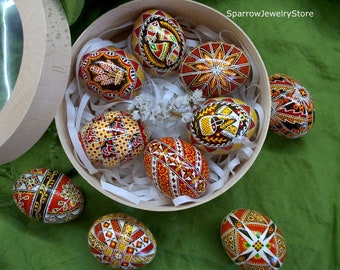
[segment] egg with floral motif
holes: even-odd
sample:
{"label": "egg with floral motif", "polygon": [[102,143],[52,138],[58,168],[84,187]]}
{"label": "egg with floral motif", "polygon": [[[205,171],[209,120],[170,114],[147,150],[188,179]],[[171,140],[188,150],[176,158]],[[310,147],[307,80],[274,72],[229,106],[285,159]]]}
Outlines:
{"label": "egg with floral motif", "polygon": [[162,10],[154,9],[150,9],[143,12],[135,22],[132,33],[132,48],[135,56],[142,64],[146,71],[154,75],[168,75],[177,70],[185,54],[186,46],[186,38],[183,30],[179,23],[170,15]]}
{"label": "egg with floral motif", "polygon": [[238,209],[233,211],[224,217],[221,223],[220,230],[220,234],[223,246],[227,254],[234,263],[245,270],[259,269],[264,270],[277,270],[281,268],[286,257],[286,244],[280,229],[277,226],[270,218],[256,211],[248,209]]}
{"label": "egg with floral motif", "polygon": [[91,227],[88,234],[88,243],[91,254],[100,262],[114,269],[138,269],[150,263],[156,255],[157,247],[156,241],[150,230],[139,220],[126,214],[120,213],[111,213],[103,216],[96,220]]}
{"label": "egg with floral motif", "polygon": [[69,177],[64,174],[52,169],[41,168],[39,169],[32,169],[20,175],[14,184],[13,191],[13,195],[14,201],[20,210],[27,216],[44,222],[45,223],[63,223],[74,219],[83,211],[84,199],[82,194],[78,187],[73,183]]}
{"label": "egg with floral motif", "polygon": [[89,160],[94,166],[101,167],[109,167],[118,166],[131,160],[142,153],[148,141],[149,137],[148,131],[140,120],[134,120],[131,115],[123,111],[109,111],[107,112],[96,116],[82,127],[78,135],[84,151]]}
{"label": "egg with floral motif", "polygon": [[188,133],[190,141],[200,149],[213,155],[220,155],[227,154],[238,149],[243,145],[248,143],[257,130],[258,124],[258,119],[256,111],[244,101],[235,98],[227,97],[221,97],[219,98],[210,98],[205,101],[202,108],[195,111],[193,116],[188,125]]}
{"label": "egg with floral motif", "polygon": [[314,125],[315,119],[315,109],[314,102],[310,93],[305,87],[290,76],[283,74],[276,74],[269,77],[272,104],[271,107],[271,114],[269,126],[270,130],[275,133],[286,138],[295,139],[306,135]]}
{"label": "egg with floral motif", "polygon": [[131,99],[137,95],[145,80],[143,68],[136,58],[125,50],[116,48],[112,46],[108,46],[87,53],[81,57],[79,65],[78,77],[86,90],[99,98],[108,102]]}
{"label": "egg with floral motif", "polygon": [[199,149],[188,142],[181,139],[169,137],[164,137],[151,141],[147,146],[144,153],[144,162],[147,174],[151,178],[153,183],[157,190],[168,197],[173,199],[177,197],[186,195],[191,198],[198,198],[202,196],[206,190],[210,182],[209,177],[209,167],[206,159]]}

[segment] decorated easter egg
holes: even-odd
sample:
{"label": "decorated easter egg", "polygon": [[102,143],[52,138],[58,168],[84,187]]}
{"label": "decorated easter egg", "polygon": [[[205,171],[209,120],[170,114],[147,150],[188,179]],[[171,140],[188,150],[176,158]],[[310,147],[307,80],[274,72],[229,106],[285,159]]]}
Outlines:
{"label": "decorated easter egg", "polygon": [[274,222],[266,216],[253,210],[245,209],[237,209],[225,216],[220,227],[220,234],[223,246],[226,252],[233,262],[238,265],[243,269],[248,270],[254,269],[269,270],[279,269],[282,265],[286,256],[286,246],[285,241],[280,230]]}
{"label": "decorated easter egg", "polygon": [[275,133],[284,137],[293,139],[306,135],[313,126],[315,121],[315,109],[313,100],[308,90],[303,86],[291,77],[284,74],[276,74],[269,77],[270,86],[272,103],[271,108],[271,114],[269,128]]}
{"label": "decorated easter egg", "polygon": [[164,137],[151,141],[146,147],[144,155],[144,162],[147,174],[151,178],[156,189],[167,196],[173,199],[177,197],[185,195],[193,198],[197,198],[203,195],[209,183],[209,169],[207,161],[203,154],[195,147],[191,144],[181,139],[169,137]]}
{"label": "decorated easter egg", "polygon": [[122,111],[107,111],[109,112],[97,116],[83,126],[79,133],[79,139],[88,158],[93,165],[101,167],[106,167],[117,166],[130,160],[138,156],[144,149],[148,141],[149,135],[147,130],[139,119],[138,122],[132,118],[132,116]]}
{"label": "decorated easter egg", "polygon": [[200,149],[214,155],[218,155],[227,154],[241,147],[244,142],[249,140],[254,134],[258,126],[258,118],[255,110],[244,102],[235,98],[225,97],[223,98],[215,98],[207,99],[204,103],[204,107],[194,112],[194,114],[188,125],[188,133],[191,142]]}
{"label": "decorated easter egg", "polygon": [[132,39],[132,47],[135,55],[149,73],[156,75],[164,75],[169,74],[178,69],[180,63],[184,56],[186,45],[186,39],[182,28],[177,21],[166,12],[156,9],[151,9],[142,13],[135,23],[133,28]]}
{"label": "decorated easter egg", "polygon": [[144,72],[142,66],[133,55],[121,49],[109,46],[110,47],[104,47],[90,52],[83,55],[80,61],[78,75],[80,80],[84,86],[89,92],[94,94],[101,99],[109,102],[118,100],[131,99],[136,95],[143,84],[144,80]]}
{"label": "decorated easter egg", "polygon": [[225,96],[242,86],[246,81],[251,71],[251,66],[247,56],[244,51],[234,45],[223,42],[207,42],[192,49],[185,57],[179,68],[179,76],[185,88],[193,91],[198,90],[202,91],[203,96],[208,97],[214,97]]}
{"label": "decorated easter egg", "polygon": [[32,169],[20,175],[14,184],[13,191],[13,195],[14,201],[20,210],[28,217],[43,221],[45,223],[63,223],[74,219],[83,211],[84,199],[82,193],[69,177],[64,174],[52,169],[41,168],[39,169]]}
{"label": "decorated easter egg", "polygon": [[148,228],[140,221],[135,218],[125,214],[119,213],[113,213],[101,217],[93,223],[88,234],[88,243],[90,251],[98,261],[109,266],[114,269],[137,269],[151,262],[156,254],[156,240]]}

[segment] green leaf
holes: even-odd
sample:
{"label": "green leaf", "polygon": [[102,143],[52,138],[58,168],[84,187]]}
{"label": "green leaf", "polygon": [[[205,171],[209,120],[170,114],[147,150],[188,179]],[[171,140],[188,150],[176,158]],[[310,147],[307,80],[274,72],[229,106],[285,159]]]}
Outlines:
{"label": "green leaf", "polygon": [[84,4],[85,0],[60,0],[63,7],[65,11],[68,21],[69,25],[71,25],[77,20],[81,13],[84,6]]}

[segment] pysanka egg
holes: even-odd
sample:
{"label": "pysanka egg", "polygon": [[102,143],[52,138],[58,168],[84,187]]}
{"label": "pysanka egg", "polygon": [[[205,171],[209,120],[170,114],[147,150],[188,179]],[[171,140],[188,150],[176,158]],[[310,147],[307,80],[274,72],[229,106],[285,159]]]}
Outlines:
{"label": "pysanka egg", "polygon": [[203,154],[195,147],[191,144],[181,139],[169,137],[164,137],[151,141],[146,147],[144,155],[144,162],[147,174],[151,178],[154,185],[158,191],[173,199],[177,197],[185,195],[193,198],[197,198],[203,195],[209,183],[209,169],[207,161]]}
{"label": "pysanka egg", "polygon": [[131,216],[120,213],[113,213],[101,217],[93,223],[88,234],[88,243],[90,251],[98,261],[109,266],[114,269],[136,269],[150,263],[156,255],[156,240],[150,231],[142,222]]}
{"label": "pysanka egg", "polygon": [[110,47],[104,47],[90,52],[83,55],[80,61],[78,75],[80,80],[84,86],[89,92],[94,94],[98,97],[108,102],[127,99],[131,99],[136,95],[143,84],[144,80],[144,72],[142,66],[133,55],[121,49],[109,46]]}
{"label": "pysanka egg", "polygon": [[251,71],[251,66],[247,56],[244,51],[234,45],[223,42],[207,42],[196,47],[187,54],[180,66],[179,73],[180,78],[185,88],[193,91],[198,90],[202,91],[203,96],[208,97],[216,97],[225,96],[242,86],[246,81]]}
{"label": "pysanka egg", "polygon": [[139,119],[138,122],[132,118],[132,116],[122,111],[109,111],[104,114],[98,115],[84,125],[79,133],[79,139],[87,156],[92,164],[99,167],[107,167],[116,166],[126,162],[138,156],[144,149],[148,141],[149,135],[147,130]]}
{"label": "pysanka egg", "polygon": [[253,210],[247,209],[237,209],[225,216],[220,227],[220,234],[223,246],[226,252],[232,261],[243,269],[248,270],[254,269],[269,270],[276,270],[281,267],[286,257],[286,245],[280,229],[277,226],[271,219],[264,215]]}
{"label": "pysanka egg", "polygon": [[255,110],[244,102],[235,98],[226,97],[222,98],[215,98],[207,99],[204,103],[204,107],[196,111],[188,125],[188,132],[190,140],[198,148],[214,155],[228,154],[242,146],[242,139],[245,138],[250,139],[256,131],[258,124],[258,118]]}
{"label": "pysanka egg", "polygon": [[84,199],[82,194],[78,187],[73,183],[69,177],[64,174],[52,169],[41,168],[39,169],[32,169],[20,175],[14,184],[13,193],[13,197],[16,204],[21,211],[29,217],[42,221],[45,223],[63,223],[74,219],[83,211]]}
{"label": "pysanka egg", "polygon": [[293,139],[301,137],[307,134],[309,130],[313,127],[315,120],[315,109],[313,100],[308,90],[294,79],[291,77],[284,74],[276,74],[269,77],[270,86],[272,103],[271,108],[271,115],[269,127],[273,132],[284,137]]}
{"label": "pysanka egg", "polygon": [[157,9],[151,9],[142,13],[136,21],[134,25],[132,36],[132,48],[136,57],[142,64],[145,69],[150,73],[156,75],[167,75],[178,69],[178,67],[184,56],[186,45],[186,39],[182,28],[175,19],[165,12]]}

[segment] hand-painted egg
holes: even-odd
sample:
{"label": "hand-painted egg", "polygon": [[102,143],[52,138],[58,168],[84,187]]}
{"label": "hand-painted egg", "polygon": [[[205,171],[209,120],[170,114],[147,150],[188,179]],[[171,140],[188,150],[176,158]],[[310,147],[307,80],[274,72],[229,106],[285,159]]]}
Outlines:
{"label": "hand-painted egg", "polygon": [[74,219],[83,211],[84,199],[82,193],[69,177],[55,170],[42,168],[40,169],[32,169],[20,175],[14,184],[13,193],[14,200],[19,209],[28,217],[43,221],[45,223],[63,223]]}
{"label": "hand-painted egg", "polygon": [[109,102],[113,101],[131,99],[138,94],[139,89],[142,87],[144,80],[144,72],[142,66],[133,55],[121,49],[113,47],[104,47],[90,52],[82,56],[79,66],[79,71],[78,75],[80,80],[86,89],[91,93],[104,100]]}
{"label": "hand-painted egg", "polygon": [[147,174],[152,180],[154,185],[160,192],[173,199],[174,198],[185,195],[193,198],[197,198],[203,195],[209,183],[209,167],[206,159],[199,149],[198,149],[191,144],[181,139],[168,137],[164,137],[151,141],[146,147],[144,155],[144,162]]}
{"label": "hand-painted egg", "polygon": [[117,166],[130,160],[139,155],[144,149],[148,141],[149,135],[147,130],[139,119],[138,122],[132,118],[132,116],[122,111],[110,111],[108,112],[97,116],[83,126],[79,133],[79,138],[85,152],[91,163],[96,166],[105,167]]}
{"label": "hand-painted egg", "polygon": [[137,58],[148,72],[155,75],[167,75],[178,69],[180,63],[184,56],[186,45],[186,39],[182,28],[177,21],[166,12],[156,9],[151,9],[142,13],[136,21],[134,25],[132,36],[132,46],[134,53]]}
{"label": "hand-painted egg", "polygon": [[119,213],[114,213],[103,216],[94,222],[89,231],[88,236],[88,243],[90,251],[98,261],[109,266],[114,269],[137,269],[151,262],[156,254],[156,240],[148,228],[141,222],[135,218],[125,214]]}
{"label": "hand-painted egg", "polygon": [[285,241],[280,230],[273,221],[266,216],[253,210],[245,209],[237,209],[225,216],[220,227],[220,234],[223,246],[226,252],[233,262],[242,268],[248,270],[252,269],[271,270],[279,269],[282,265],[286,256],[286,246]]}
{"label": "hand-painted egg", "polygon": [[258,125],[258,118],[255,110],[244,102],[235,98],[226,97],[224,98],[217,98],[207,99],[204,104],[204,107],[196,111],[188,125],[188,133],[191,142],[200,149],[214,155],[218,155],[227,154],[241,147],[243,138],[250,139],[254,134]]}
{"label": "hand-painted egg", "polygon": [[244,51],[234,45],[221,42],[207,42],[196,47],[187,54],[180,66],[179,75],[184,87],[192,91],[201,90],[204,97],[216,97],[225,96],[242,86],[246,81],[251,71],[251,66],[247,56]]}
{"label": "hand-painted egg", "polygon": [[284,137],[294,139],[306,135],[313,126],[315,121],[315,111],[313,99],[307,89],[291,77],[283,74],[276,74],[269,77],[270,86],[272,103],[271,108],[271,115],[269,127],[273,132]]}

